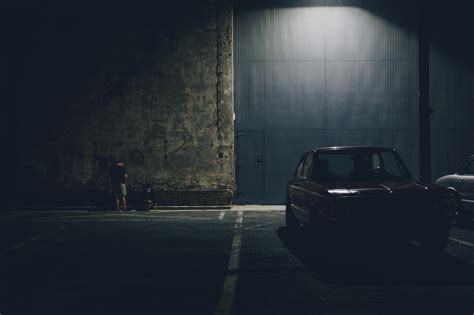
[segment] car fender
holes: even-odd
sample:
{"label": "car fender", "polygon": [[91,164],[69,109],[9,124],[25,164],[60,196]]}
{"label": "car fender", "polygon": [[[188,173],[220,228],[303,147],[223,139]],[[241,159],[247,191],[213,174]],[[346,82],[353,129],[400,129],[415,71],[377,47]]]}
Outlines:
{"label": "car fender", "polygon": [[457,190],[453,187],[452,186],[449,186],[445,188],[450,191],[455,195],[459,202],[460,200],[461,202],[461,197]]}

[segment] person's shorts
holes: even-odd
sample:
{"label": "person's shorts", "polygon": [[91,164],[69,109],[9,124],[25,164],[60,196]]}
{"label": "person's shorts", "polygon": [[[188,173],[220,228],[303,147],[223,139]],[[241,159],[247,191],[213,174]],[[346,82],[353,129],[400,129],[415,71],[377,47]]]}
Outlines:
{"label": "person's shorts", "polygon": [[112,192],[115,196],[124,197],[127,195],[126,189],[126,185],[123,183],[112,183],[111,188]]}

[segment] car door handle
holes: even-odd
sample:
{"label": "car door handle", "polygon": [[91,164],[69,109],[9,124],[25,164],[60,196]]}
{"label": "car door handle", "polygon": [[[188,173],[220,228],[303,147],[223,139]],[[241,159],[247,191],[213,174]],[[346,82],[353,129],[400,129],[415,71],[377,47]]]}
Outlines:
{"label": "car door handle", "polygon": [[462,178],[461,178],[457,180],[459,181],[457,182],[461,183],[465,180]]}

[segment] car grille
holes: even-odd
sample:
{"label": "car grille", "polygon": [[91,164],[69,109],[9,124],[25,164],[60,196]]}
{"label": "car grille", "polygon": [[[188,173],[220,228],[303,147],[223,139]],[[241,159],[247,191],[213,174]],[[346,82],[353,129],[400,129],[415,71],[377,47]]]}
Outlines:
{"label": "car grille", "polygon": [[336,209],[336,215],[339,220],[344,220],[351,224],[355,224],[364,226],[368,226],[376,224],[385,224],[392,225],[392,223],[397,223],[408,220],[416,216],[421,212],[416,209],[431,207],[427,202],[417,198],[397,197],[391,196],[389,197],[354,197],[340,198],[334,201]]}

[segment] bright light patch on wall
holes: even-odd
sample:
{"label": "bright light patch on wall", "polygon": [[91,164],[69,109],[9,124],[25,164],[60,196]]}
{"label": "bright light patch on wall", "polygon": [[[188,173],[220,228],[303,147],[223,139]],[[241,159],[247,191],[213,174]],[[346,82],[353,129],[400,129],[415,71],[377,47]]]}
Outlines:
{"label": "bright light patch on wall", "polygon": [[245,20],[260,21],[266,22],[251,24],[252,29],[242,30],[237,29],[236,32],[243,31],[251,35],[247,38],[249,42],[260,41],[266,41],[271,44],[265,47],[266,51],[256,47],[259,51],[249,52],[259,59],[292,60],[310,61],[327,60],[396,60],[417,59],[416,53],[411,53],[417,46],[417,37],[416,32],[408,30],[385,18],[363,9],[356,7],[335,6],[329,7],[275,8],[250,10],[239,13],[242,26],[249,27]]}

